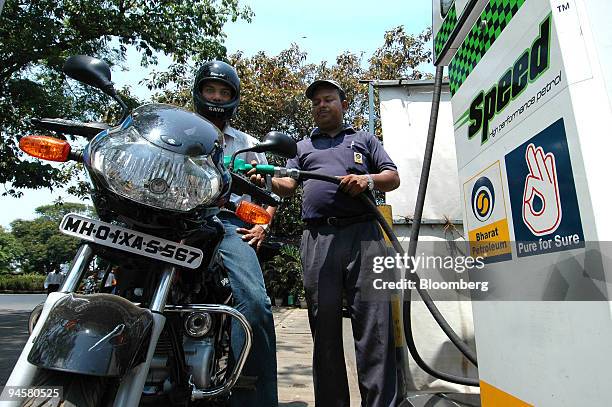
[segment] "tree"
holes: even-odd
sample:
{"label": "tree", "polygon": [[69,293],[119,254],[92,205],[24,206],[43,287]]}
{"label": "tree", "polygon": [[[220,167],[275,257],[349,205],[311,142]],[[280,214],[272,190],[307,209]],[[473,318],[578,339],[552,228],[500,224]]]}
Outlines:
{"label": "tree", "polygon": [[292,44],[290,48],[281,52],[276,56],[269,57],[263,51],[247,59],[240,53],[230,56],[230,63],[235,66],[241,79],[241,104],[238,114],[233,123],[236,127],[244,130],[257,137],[261,137],[271,130],[275,130],[285,132],[300,140],[308,131],[311,126],[309,115],[310,106],[303,96],[304,84],[315,77],[316,67],[311,64],[305,64],[306,53],[302,52],[297,45]]}
{"label": "tree", "polygon": [[60,201],[53,204],[40,206],[35,209],[35,213],[39,214],[39,219],[55,222],[58,225],[65,215],[69,213],[78,213],[90,217],[95,216],[93,207],[80,203],[62,202]]}
{"label": "tree", "polygon": [[407,34],[403,26],[399,26],[390,30],[385,33],[383,45],[377,49],[369,60],[370,66],[367,74],[373,79],[387,80],[400,79],[418,79],[431,78],[431,74],[424,73],[419,69],[422,63],[432,63],[431,40],[431,28],[428,28],[418,35]]}
{"label": "tree", "polygon": [[196,0],[192,1],[170,0],[159,1],[139,0],[107,0],[102,2],[77,0],[8,0],[0,16],[0,119],[3,126],[0,136],[0,183],[12,182],[11,194],[18,195],[18,188],[52,187],[66,183],[74,174],[71,168],[64,170],[37,162],[23,160],[15,142],[22,136],[33,130],[26,120],[31,117],[62,117],[83,120],[95,119],[109,104],[109,98],[97,92],[86,92],[80,86],[67,85],[60,68],[68,55],[85,54],[102,58],[112,65],[125,62],[127,47],[132,46],[142,54],[142,66],[157,63],[156,52],[168,53],[179,63],[183,64],[192,57],[196,61],[225,55],[226,51],[222,44],[224,34],[222,30],[225,23],[239,19],[250,21],[253,12],[247,7],[238,6],[239,0]]}
{"label": "tree", "polygon": [[18,259],[23,253],[23,248],[11,233],[6,231],[3,227],[0,226],[0,273],[13,270],[15,267]]}
{"label": "tree", "polygon": [[70,212],[80,213],[86,216],[92,216],[92,208],[82,204],[74,203],[65,203],[56,205],[47,205],[36,208],[36,212],[40,216],[34,220],[16,220],[11,223],[12,234],[23,250],[17,257],[23,272],[46,273],[58,268],[61,264],[71,261],[79,245],[79,240],[62,234],[58,229],[58,225],[63,216]]}

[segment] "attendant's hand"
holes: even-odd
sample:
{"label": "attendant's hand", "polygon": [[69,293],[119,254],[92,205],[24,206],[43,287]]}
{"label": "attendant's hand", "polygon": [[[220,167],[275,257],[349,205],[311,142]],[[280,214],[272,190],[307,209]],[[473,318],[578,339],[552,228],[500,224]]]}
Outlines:
{"label": "attendant's hand", "polygon": [[346,176],[342,176],[338,177],[341,181],[339,185],[339,189],[353,197],[364,191],[368,188],[368,175],[362,175],[350,174]]}

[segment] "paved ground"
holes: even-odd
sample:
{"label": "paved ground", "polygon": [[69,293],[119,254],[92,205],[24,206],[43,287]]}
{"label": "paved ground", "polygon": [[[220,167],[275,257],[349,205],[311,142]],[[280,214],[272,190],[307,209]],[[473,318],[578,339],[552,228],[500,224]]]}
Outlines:
{"label": "paved ground", "polygon": [[[275,308],[274,313],[277,341],[278,386],[279,392],[279,406],[299,407],[314,406],[314,398],[312,380],[312,340],[308,324],[307,312],[303,309],[291,308]],[[360,400],[357,383],[353,341],[349,321],[344,319],[344,344],[351,395],[351,406],[360,406]]]}
{"label": "paved ground", "polygon": [[18,358],[22,348],[26,341],[28,336],[27,326],[29,315],[29,311],[19,310],[0,310],[0,387],[5,384]]}

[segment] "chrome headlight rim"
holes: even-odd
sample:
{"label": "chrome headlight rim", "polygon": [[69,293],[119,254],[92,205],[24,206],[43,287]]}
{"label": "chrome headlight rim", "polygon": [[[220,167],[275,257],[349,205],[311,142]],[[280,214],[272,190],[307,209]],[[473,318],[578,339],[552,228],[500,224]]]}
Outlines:
{"label": "chrome headlight rim", "polygon": [[[191,212],[203,207],[210,206],[220,196],[222,187],[222,177],[221,172],[213,159],[214,153],[197,156],[190,156],[172,151],[159,146],[141,136],[133,126],[122,126],[94,139],[88,146],[85,160],[87,168],[91,176],[102,182],[108,191],[130,201],[155,209],[181,213]],[[155,171],[139,178],[142,183],[137,189],[141,195],[146,195],[145,190],[160,197],[158,201],[154,199],[139,199],[135,194],[126,192],[131,186],[119,187],[107,169],[111,168],[120,172],[125,169],[115,167],[116,163],[112,162],[105,167],[103,160],[108,157],[108,150],[114,149],[118,151],[127,146],[128,149],[132,147],[136,150],[141,149],[140,154],[142,159],[166,159],[166,164],[171,163],[181,167],[182,172],[171,172],[169,181],[165,186],[156,175]],[[184,176],[191,177],[191,185],[199,180],[205,187],[192,188],[198,197],[185,196],[187,188],[172,186],[172,178],[177,175]],[[177,198],[168,198],[164,200],[163,196],[171,186],[176,195],[184,202],[175,202]],[[115,142],[117,138],[128,139],[121,143]]]}

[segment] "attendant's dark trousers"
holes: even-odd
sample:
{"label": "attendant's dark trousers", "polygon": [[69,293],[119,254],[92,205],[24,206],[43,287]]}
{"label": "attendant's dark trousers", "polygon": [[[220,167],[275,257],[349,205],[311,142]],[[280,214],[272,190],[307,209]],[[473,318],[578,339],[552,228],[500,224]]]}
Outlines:
{"label": "attendant's dark trousers", "polygon": [[363,407],[387,407],[396,405],[398,397],[397,393],[395,353],[391,322],[391,308],[388,299],[373,298],[367,287],[372,282],[372,255],[385,255],[385,244],[378,224],[374,220],[341,227],[325,225],[317,226],[307,226],[302,236],[301,255],[310,326],[314,342],[313,369],[315,400],[317,407],[350,407],[349,390],[343,349],[342,328],[342,295],[344,290],[350,313],[355,347],[359,386]]}

